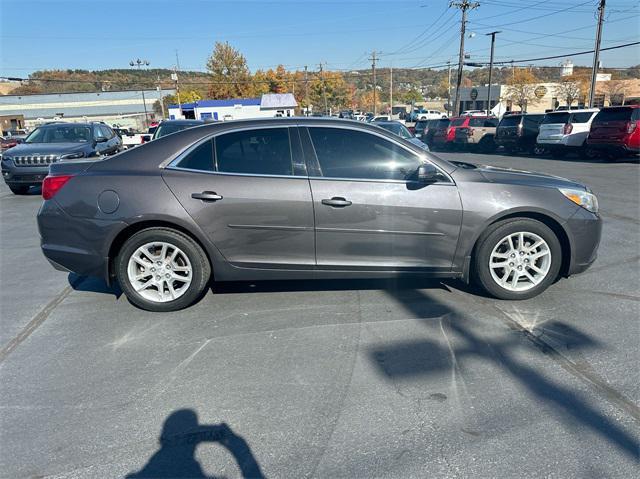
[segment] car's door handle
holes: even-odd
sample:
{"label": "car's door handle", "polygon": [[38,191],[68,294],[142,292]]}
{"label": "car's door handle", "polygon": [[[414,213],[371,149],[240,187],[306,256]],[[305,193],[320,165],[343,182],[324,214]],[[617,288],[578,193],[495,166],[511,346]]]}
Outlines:
{"label": "car's door handle", "polygon": [[352,202],[342,197],[334,197],[330,199],[324,199],[320,202],[324,205],[330,206],[333,207],[344,207],[352,205]]}
{"label": "car's door handle", "polygon": [[198,199],[207,202],[213,202],[218,201],[223,199],[223,196],[219,195],[215,192],[209,191],[204,191],[200,193],[192,193],[191,197],[194,199]]}

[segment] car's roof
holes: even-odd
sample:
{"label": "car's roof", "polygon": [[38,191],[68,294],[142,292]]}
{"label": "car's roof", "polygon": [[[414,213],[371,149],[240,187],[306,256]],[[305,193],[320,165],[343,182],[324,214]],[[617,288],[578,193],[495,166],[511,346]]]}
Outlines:
{"label": "car's roof", "polygon": [[175,119],[171,120],[162,120],[160,124],[158,126],[161,124],[168,124],[166,123],[173,124],[204,124],[205,122],[204,120],[188,119]]}
{"label": "car's roof", "polygon": [[[262,118],[231,120],[214,123],[207,123],[164,136],[109,158],[103,162],[96,162],[95,169],[101,168],[100,163],[110,163],[109,167],[116,166],[130,170],[145,170],[161,168],[189,147],[207,137],[228,132],[247,129],[275,127],[309,127],[313,126],[332,127],[345,127],[357,130],[366,131],[385,136],[394,141],[402,141],[398,136],[374,123],[366,123],[355,120],[326,117],[286,117],[284,118]],[[456,168],[440,158],[435,158],[436,162],[447,171],[451,171]],[[425,154],[420,148],[416,153]],[[414,144],[411,148],[418,148]]]}
{"label": "car's roof", "polygon": [[592,112],[597,112],[600,110],[597,108],[575,108],[577,109],[558,110],[552,111],[554,112],[548,112],[544,114],[550,115],[550,114],[571,113]]}
{"label": "car's roof", "polygon": [[94,125],[95,124],[101,124],[103,123],[95,122],[59,122],[55,122],[45,123],[39,126],[39,128],[53,127],[58,126],[79,126],[90,127]]}

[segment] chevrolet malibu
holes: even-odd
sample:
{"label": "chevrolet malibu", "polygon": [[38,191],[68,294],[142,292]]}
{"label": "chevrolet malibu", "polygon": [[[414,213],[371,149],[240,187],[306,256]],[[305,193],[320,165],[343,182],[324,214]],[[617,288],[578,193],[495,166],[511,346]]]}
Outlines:
{"label": "chevrolet malibu", "polygon": [[43,252],[55,268],[117,281],[133,305],[152,311],[170,311],[184,308],[200,298],[211,279],[223,281],[330,278],[370,278],[416,276],[473,280],[496,298],[511,300],[530,298],[544,291],[558,278],[583,271],[595,260],[601,232],[597,198],[587,187],[572,181],[547,175],[446,161],[376,126],[346,120],[289,118],[234,121],[200,126],[182,131],[100,161],[54,162],[43,186],[43,203],[37,216]]}

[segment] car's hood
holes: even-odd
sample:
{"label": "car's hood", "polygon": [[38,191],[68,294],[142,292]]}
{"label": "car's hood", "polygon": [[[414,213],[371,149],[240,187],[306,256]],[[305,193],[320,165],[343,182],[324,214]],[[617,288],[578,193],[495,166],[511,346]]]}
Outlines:
{"label": "car's hood", "polygon": [[473,169],[482,175],[488,181],[494,183],[517,184],[557,188],[569,188],[588,189],[583,184],[564,178],[547,174],[509,168],[496,167],[487,165],[473,165],[466,163],[454,162],[455,165],[466,169]]}
{"label": "car's hood", "polygon": [[60,155],[72,153],[80,151],[85,151],[91,146],[87,143],[22,143],[5,151],[4,156],[49,155]]}

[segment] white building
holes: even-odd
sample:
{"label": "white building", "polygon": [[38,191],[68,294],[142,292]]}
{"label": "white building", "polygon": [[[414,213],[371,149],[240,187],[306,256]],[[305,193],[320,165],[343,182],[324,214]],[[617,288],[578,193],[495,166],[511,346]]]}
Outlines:
{"label": "white building", "polygon": [[250,98],[215,100],[200,100],[195,102],[169,106],[169,119],[212,119],[220,121],[239,119],[274,117],[287,117],[294,116],[297,103],[292,93],[284,94],[265,94],[260,98]]}

